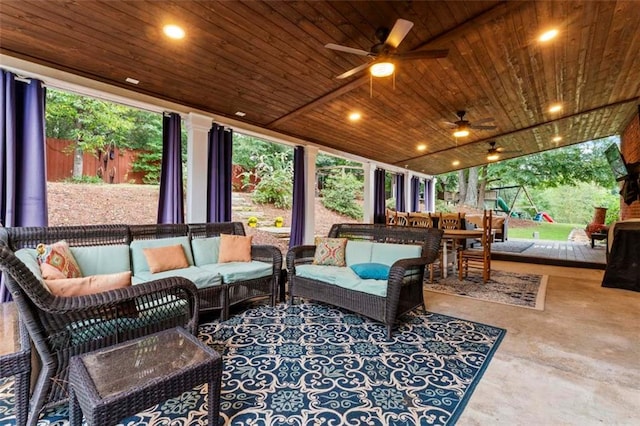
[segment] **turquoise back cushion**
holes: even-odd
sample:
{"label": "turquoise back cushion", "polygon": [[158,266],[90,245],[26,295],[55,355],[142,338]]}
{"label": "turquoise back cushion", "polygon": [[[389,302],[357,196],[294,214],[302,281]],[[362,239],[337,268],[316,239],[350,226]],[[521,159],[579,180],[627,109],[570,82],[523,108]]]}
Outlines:
{"label": "turquoise back cushion", "polygon": [[21,260],[44,286],[45,286],[37,259],[37,253],[36,249],[27,248],[25,249],[21,249],[15,252],[16,257]]}
{"label": "turquoise back cushion", "polygon": [[192,239],[191,242],[193,253],[194,262],[196,266],[200,266],[210,264],[214,264],[218,263],[220,244],[220,237],[209,237],[207,238],[200,238]]}
{"label": "turquoise back cushion", "polygon": [[87,276],[103,274],[108,274],[129,271],[131,267],[129,249],[129,245],[112,245],[108,246],[70,247],[71,251],[82,272],[83,276]]}
{"label": "turquoise back cushion", "polygon": [[392,266],[397,260],[409,258],[416,258],[421,256],[422,247],[418,245],[406,244],[377,243],[373,243],[371,262],[376,263],[380,263],[385,265]]}
{"label": "turquoise back cushion", "polygon": [[367,263],[371,262],[371,256],[373,244],[372,242],[364,241],[347,241],[345,252],[345,257],[346,265],[349,266],[362,263]]}
{"label": "turquoise back cushion", "polygon": [[176,237],[145,240],[136,240],[131,242],[130,247],[131,258],[133,267],[133,274],[136,275],[141,272],[145,272],[150,271],[145,257],[143,251],[144,248],[153,248],[180,244],[182,245],[188,262],[190,266],[194,265],[193,257],[188,236]]}

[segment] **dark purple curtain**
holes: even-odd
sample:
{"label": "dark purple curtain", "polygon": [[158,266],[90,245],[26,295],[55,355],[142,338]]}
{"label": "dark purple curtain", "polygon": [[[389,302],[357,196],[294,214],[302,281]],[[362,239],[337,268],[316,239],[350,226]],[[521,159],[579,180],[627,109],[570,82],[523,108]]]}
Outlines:
{"label": "dark purple curtain", "polygon": [[[45,130],[45,92],[41,81],[33,80],[29,82],[17,81],[12,73],[2,70],[0,85],[0,212],[0,223],[6,227],[23,226],[48,226],[48,218],[46,190]],[[10,301],[11,297],[2,280],[0,280],[0,302]]]}
{"label": "dark purple curtain", "polygon": [[401,212],[405,212],[406,210],[405,189],[404,174],[396,174],[396,211]]}
{"label": "dark purple curtain", "polygon": [[209,155],[208,164],[207,203],[207,222],[226,222],[231,221],[232,205],[232,156],[233,134],[232,129],[226,129],[214,122],[208,136],[208,151]]}
{"label": "dark purple curtain", "polygon": [[420,179],[414,175],[411,179],[411,212],[419,212],[420,188]]}
{"label": "dark purple curtain", "polygon": [[305,216],[305,176],[304,153],[304,147],[298,145],[294,150],[294,164],[293,195],[292,218],[289,248],[303,244],[304,240]]}
{"label": "dark purple curtain", "polygon": [[184,211],[182,169],[181,128],[181,119],[179,114],[175,113],[165,113],[163,117],[163,146],[161,170],[158,215],[158,224],[162,223],[175,224],[184,223]]}
{"label": "dark purple curtain", "polygon": [[385,169],[376,169],[374,173],[374,197],[373,204],[374,210],[374,223],[379,224],[385,224],[386,205],[385,204],[386,200],[385,189]]}

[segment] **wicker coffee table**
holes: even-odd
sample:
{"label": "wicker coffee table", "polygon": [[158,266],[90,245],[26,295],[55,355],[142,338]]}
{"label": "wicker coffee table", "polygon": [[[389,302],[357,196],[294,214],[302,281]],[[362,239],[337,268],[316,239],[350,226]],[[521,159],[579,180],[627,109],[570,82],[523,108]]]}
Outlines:
{"label": "wicker coffee table", "polygon": [[0,378],[15,376],[14,383],[16,425],[21,426],[26,424],[29,409],[30,349],[30,344],[28,335],[25,328],[20,325],[15,303],[10,302],[0,304]]}
{"label": "wicker coffee table", "polygon": [[175,397],[203,383],[209,384],[208,425],[218,425],[222,364],[220,355],[181,328],[174,328],[107,348],[74,357],[70,361],[70,425],[81,425],[83,413],[89,425],[101,425],[114,424],[125,418],[166,400]]}

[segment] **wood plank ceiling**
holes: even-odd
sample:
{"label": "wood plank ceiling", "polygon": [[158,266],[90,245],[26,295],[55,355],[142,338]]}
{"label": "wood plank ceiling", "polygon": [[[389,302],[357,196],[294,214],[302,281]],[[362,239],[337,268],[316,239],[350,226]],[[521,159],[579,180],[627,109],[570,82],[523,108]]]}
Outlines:
{"label": "wood plank ceiling", "polygon": [[[495,1],[312,1],[76,1],[1,0],[0,7],[0,52],[6,54],[242,121],[356,155],[432,175],[485,163],[489,140],[512,153],[502,153],[503,159],[620,133],[637,110],[640,96],[640,1],[513,2]],[[374,44],[376,28],[391,27],[399,17],[415,24],[397,50],[403,52],[425,49],[450,49],[447,58],[399,62],[395,78],[370,79],[367,70],[341,81],[334,77],[368,59],[323,48],[329,42],[367,50]],[[473,130],[468,137],[456,139],[444,121],[455,121],[457,110],[466,110],[468,121],[494,117],[495,130]],[[171,41],[162,35],[163,24],[177,23],[187,31],[182,41]],[[559,28],[559,37],[545,44],[536,40],[544,29]],[[357,109],[363,116],[357,123],[348,122],[347,115]],[[548,113],[548,107],[558,101],[564,108],[557,114]],[[128,76],[141,81],[136,87],[124,82]],[[237,110],[247,113],[243,119],[233,115]],[[426,151],[417,151],[417,145],[426,144]]]}

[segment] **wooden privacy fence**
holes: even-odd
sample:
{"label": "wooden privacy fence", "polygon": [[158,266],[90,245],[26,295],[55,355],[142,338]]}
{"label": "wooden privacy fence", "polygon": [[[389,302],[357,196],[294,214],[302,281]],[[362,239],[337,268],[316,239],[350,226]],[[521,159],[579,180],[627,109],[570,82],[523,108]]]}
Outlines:
{"label": "wooden privacy fence", "polygon": [[[141,151],[116,148],[99,151],[83,153],[83,175],[90,176],[98,176],[108,183],[143,183],[145,172],[133,172],[133,164]],[[46,138],[46,155],[47,181],[61,181],[72,177],[74,160],[73,141],[50,138]]]}

